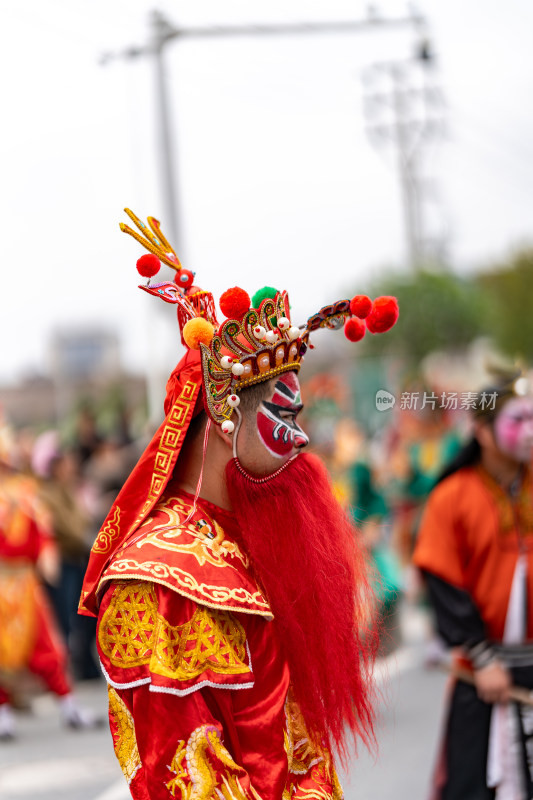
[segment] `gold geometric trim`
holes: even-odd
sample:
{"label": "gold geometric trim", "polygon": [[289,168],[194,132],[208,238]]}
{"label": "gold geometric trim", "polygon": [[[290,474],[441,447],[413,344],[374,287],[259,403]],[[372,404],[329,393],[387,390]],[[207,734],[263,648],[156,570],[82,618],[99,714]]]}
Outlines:
{"label": "gold geometric trim", "polygon": [[124,583],[117,586],[110,605],[103,615],[98,628],[98,639],[102,651],[114,665],[133,667],[149,663],[153,646],[153,635],[157,625],[157,602],[153,586],[148,583]]}
{"label": "gold geometric trim", "polygon": [[168,476],[174,452],[176,449],[183,431],[190,409],[194,402],[195,394],[198,384],[192,381],[187,381],[183,388],[181,393],[174,403],[168,417],[167,422],[163,430],[158,450],[154,462],[154,466],[149,493],[141,511],[132,526],[131,531],[143,520],[147,513],[160,496],[162,488]]}
{"label": "gold geometric trim", "polygon": [[128,668],[148,664],[152,673],[180,681],[187,681],[196,678],[208,670],[218,674],[231,675],[244,674],[250,671],[246,661],[246,635],[243,627],[229,612],[211,611],[202,606],[197,606],[191,619],[182,625],[172,626],[157,610],[157,602],[153,584],[146,582],[124,582],[117,585],[110,605],[104,614],[99,626],[99,643],[102,651],[114,666]]}

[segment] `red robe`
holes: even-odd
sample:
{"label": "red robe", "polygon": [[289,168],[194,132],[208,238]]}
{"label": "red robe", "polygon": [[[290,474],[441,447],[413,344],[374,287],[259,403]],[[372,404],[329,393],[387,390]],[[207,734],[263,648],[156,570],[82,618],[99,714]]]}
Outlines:
{"label": "red robe", "polygon": [[[45,515],[40,507],[35,484],[32,479],[22,476],[12,476],[0,484],[0,671],[4,685],[16,682],[19,671],[27,667],[42,679],[49,690],[61,697],[72,690],[66,673],[66,651],[36,572],[36,563],[44,551],[55,546],[50,534]],[[5,686],[0,691],[0,704],[9,701]]]}
{"label": "red robe", "polygon": [[291,697],[289,672],[276,636],[268,603],[248,571],[248,560],[237,544],[238,536],[232,515],[202,500],[189,523],[182,524],[190,509],[190,495],[172,490],[172,485],[128,544],[114,555],[100,581],[100,604],[97,639],[101,662],[109,684],[109,713],[115,751],[135,800],[161,800],[172,797],[280,800],[294,797],[318,800],[343,796],[329,753],[310,744],[299,710]]}

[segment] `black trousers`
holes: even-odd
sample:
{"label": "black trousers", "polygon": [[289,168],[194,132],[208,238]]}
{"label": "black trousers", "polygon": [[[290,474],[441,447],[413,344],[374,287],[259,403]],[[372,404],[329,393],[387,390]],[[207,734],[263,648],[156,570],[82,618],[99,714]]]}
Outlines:
{"label": "black trousers", "polygon": [[[489,735],[492,706],[480,701],[474,686],[458,681],[454,689],[451,701],[445,743],[445,756],[447,777],[440,796],[444,800],[495,800],[495,790],[487,787],[486,779]],[[533,753],[533,718],[531,710],[513,703],[513,709],[517,716],[521,737],[520,750],[522,754],[523,785],[528,798],[533,797],[532,757]],[[530,666],[523,668],[512,668],[513,681],[516,685],[531,689],[533,684],[533,670]]]}
{"label": "black trousers", "polygon": [[489,735],[492,706],[479,700],[475,688],[458,680],[455,686],[451,700],[445,744],[447,778],[441,794],[442,800],[495,800],[495,790],[488,788],[486,780]]}

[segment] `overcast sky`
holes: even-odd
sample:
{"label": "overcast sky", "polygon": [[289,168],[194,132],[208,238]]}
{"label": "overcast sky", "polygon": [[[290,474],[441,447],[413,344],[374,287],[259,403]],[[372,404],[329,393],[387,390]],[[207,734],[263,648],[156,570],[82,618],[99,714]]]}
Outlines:
{"label": "overcast sky", "polygon": [[[266,282],[290,291],[294,320],[299,323],[325,303],[341,298],[348,286],[362,291],[390,265],[401,265],[406,256],[399,185],[393,158],[369,145],[365,129],[361,73],[373,63],[410,57],[416,37],[412,26],[339,35],[173,41],[165,51],[181,212],[180,258],[197,273],[197,283],[218,295],[237,283],[252,292]],[[47,368],[49,338],[53,328],[97,324],[119,332],[126,365],[141,372],[148,359],[167,366],[177,355],[173,308],[161,304],[169,325],[150,306],[158,302],[137,289],[135,263],[141,248],[118,230],[126,204],[143,218],[152,213],[169,229],[161,186],[154,67],[151,57],[98,64],[101,54],[148,43],[150,2],[142,0],[20,0],[3,6],[0,33],[3,121],[0,137],[3,290],[0,298],[1,382]],[[446,100],[447,137],[429,148],[424,168],[432,179],[427,221],[445,237],[450,260],[458,271],[473,270],[500,259],[522,243],[533,243],[533,52],[531,46],[533,7],[527,0],[429,0],[418,5],[427,18],[438,61],[437,79]],[[284,21],[358,19],[365,13],[365,3],[336,0],[224,0],[181,0],[157,5],[178,26]],[[384,17],[405,14],[406,3],[384,1],[376,4]]]}

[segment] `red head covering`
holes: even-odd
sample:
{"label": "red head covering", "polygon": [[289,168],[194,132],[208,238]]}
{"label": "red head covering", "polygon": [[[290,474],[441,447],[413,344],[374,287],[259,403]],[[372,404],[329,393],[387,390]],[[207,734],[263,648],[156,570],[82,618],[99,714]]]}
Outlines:
{"label": "red head covering", "polygon": [[166,417],[127,480],[112,507],[93,545],[80,599],[79,612],[85,615],[97,615],[97,589],[106,566],[114,554],[138,528],[160,498],[171,476],[191,420],[198,409],[197,405],[202,385],[201,359],[198,351],[189,350],[173,371],[167,383],[164,408]]}

